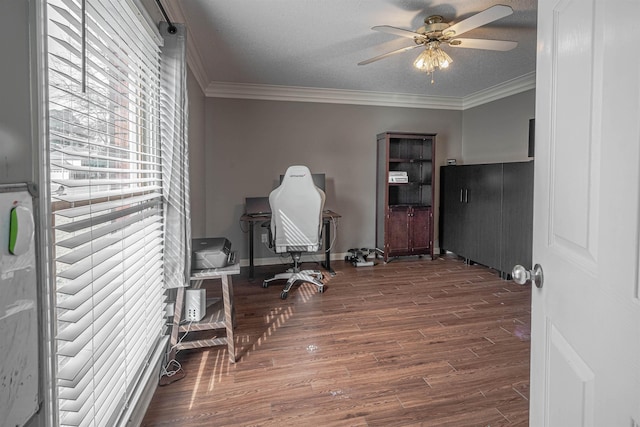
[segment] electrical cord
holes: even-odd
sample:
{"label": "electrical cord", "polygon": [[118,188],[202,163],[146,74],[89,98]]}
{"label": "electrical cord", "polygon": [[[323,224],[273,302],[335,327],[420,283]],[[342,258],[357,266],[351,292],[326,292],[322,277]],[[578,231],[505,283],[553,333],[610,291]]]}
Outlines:
{"label": "electrical cord", "polygon": [[245,234],[249,232],[249,231],[248,227],[246,230],[243,226],[243,223],[246,221],[242,221],[240,218],[239,220],[239,227],[242,233],[246,233]]}
{"label": "electrical cord", "polygon": [[[165,376],[170,377],[174,376],[182,370],[182,368],[181,364],[174,359],[173,359],[169,361],[168,361],[166,365],[162,367],[161,374],[161,376]],[[173,366],[175,368],[170,370],[168,369]]]}
{"label": "electrical cord", "polygon": [[[161,372],[161,376],[171,377],[182,371],[182,366],[175,358],[168,361],[164,367],[163,365]],[[185,332],[180,338],[175,345],[174,345],[167,351],[167,357],[171,352],[174,349],[181,343],[189,332],[193,321],[189,321],[187,328]],[[171,366],[174,368],[170,370]]]}
{"label": "electrical cord", "polygon": [[176,343],[176,344],[172,346],[169,350],[169,352],[176,348],[184,339],[190,331],[191,326],[193,323],[193,321],[189,321],[187,328],[187,329],[185,332]]}
{"label": "electrical cord", "polygon": [[332,226],[332,238],[329,247],[325,249],[325,252],[330,252],[334,247],[335,243],[337,239],[337,228],[338,218],[331,217],[330,219],[330,223]]}

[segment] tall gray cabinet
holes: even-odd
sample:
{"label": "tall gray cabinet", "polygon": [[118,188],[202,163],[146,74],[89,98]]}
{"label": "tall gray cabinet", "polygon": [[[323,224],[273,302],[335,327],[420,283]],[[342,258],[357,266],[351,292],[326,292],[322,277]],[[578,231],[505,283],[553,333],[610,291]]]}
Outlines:
{"label": "tall gray cabinet", "polygon": [[509,163],[456,166],[442,166],[440,177],[440,250],[454,252],[469,262],[475,262],[498,270],[503,277],[507,278],[515,264],[522,264],[526,269],[531,269],[531,257],[533,210],[533,162],[517,162]]}

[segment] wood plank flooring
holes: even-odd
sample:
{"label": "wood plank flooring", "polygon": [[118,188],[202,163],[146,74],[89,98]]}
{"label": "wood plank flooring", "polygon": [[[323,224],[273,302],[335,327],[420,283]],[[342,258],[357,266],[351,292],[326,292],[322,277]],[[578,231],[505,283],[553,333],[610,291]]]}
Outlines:
{"label": "wood plank flooring", "polygon": [[[530,326],[530,289],[499,278],[496,272],[481,266],[469,266],[451,255],[435,259],[408,258],[374,266],[358,268],[341,261],[333,263],[338,275],[327,279],[324,293],[319,295],[310,283],[294,287],[285,301],[279,297],[285,282],[276,282],[266,289],[261,288],[262,278],[285,269],[281,266],[257,268],[255,281],[249,282],[246,272],[233,277],[237,320],[236,331],[238,362],[234,365],[229,362],[225,346],[179,352],[178,359],[186,372],[186,378],[157,389],[143,422],[147,426],[483,426],[528,425]],[[210,295],[215,295],[221,287],[215,282],[206,283]]]}

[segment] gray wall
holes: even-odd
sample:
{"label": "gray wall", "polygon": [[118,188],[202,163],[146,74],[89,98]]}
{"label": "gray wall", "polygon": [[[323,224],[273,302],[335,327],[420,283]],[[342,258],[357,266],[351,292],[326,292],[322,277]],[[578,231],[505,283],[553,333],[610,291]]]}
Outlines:
{"label": "gray wall", "polygon": [[31,95],[32,97],[30,60],[33,50],[31,45],[33,39],[31,32],[30,13],[33,13],[34,3],[26,0],[4,1],[0,18],[0,52],[2,59],[2,67],[0,67],[0,91],[2,98],[0,105],[0,184],[7,183],[34,181],[34,164],[33,157],[36,151],[33,144],[37,143],[32,136]]}
{"label": "gray wall", "polygon": [[[460,158],[462,146],[462,111],[456,111],[293,102],[207,98],[205,102],[205,174],[199,175],[192,167],[192,196],[202,192],[196,185],[202,185],[205,193],[206,236],[223,236],[229,238],[241,259],[248,259],[248,235],[242,231],[239,219],[244,210],[244,197],[265,196],[277,185],[278,178],[290,164],[305,164],[314,172],[327,174],[327,194],[326,207],[344,215],[340,221],[333,254],[341,254],[353,247],[373,247],[375,243],[375,208],[376,134],[386,131],[400,131],[437,133],[437,164],[441,166],[446,158]],[[275,255],[261,244],[259,231],[255,240],[256,258],[271,258]]]}
{"label": "gray wall", "polygon": [[205,118],[204,114],[205,102],[205,97],[190,69],[187,76],[189,119],[188,139],[189,145],[190,193],[192,232],[193,238],[202,237],[206,237],[205,228],[205,221],[206,217],[205,204],[206,197],[205,190],[202,180],[205,174],[205,134]]}
{"label": "gray wall", "polygon": [[462,161],[467,164],[492,163],[527,161],[529,119],[534,118],[535,110],[535,89],[527,91],[472,108],[465,110],[463,114],[462,142]]}
{"label": "gray wall", "polygon": [[[268,195],[288,165],[299,163],[308,165],[313,172],[325,173],[327,177],[327,207],[343,215],[339,225],[334,254],[340,254],[353,247],[372,247],[375,243],[375,135],[383,131],[437,132],[437,166],[443,165],[447,158],[455,158],[461,164],[508,162],[527,160],[528,136],[528,121],[535,116],[535,89],[462,111],[439,110],[254,100],[204,98],[194,81],[190,87],[190,124],[205,131],[190,131],[193,237],[224,236],[232,240],[232,246],[244,261],[248,256],[247,235],[238,220],[244,210],[244,197]],[[273,258],[273,254],[259,242],[262,230],[257,229],[255,244],[257,261]],[[435,213],[435,246],[438,247],[438,194],[436,194]],[[203,135],[202,141],[191,135]]]}

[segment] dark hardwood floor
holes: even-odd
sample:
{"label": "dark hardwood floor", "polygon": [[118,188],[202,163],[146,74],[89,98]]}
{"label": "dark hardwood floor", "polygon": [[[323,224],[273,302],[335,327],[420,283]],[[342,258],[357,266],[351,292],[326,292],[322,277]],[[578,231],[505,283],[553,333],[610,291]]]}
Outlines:
{"label": "dark hardwood floor", "polygon": [[[530,326],[530,289],[500,279],[495,271],[479,266],[469,266],[454,257],[446,256],[435,260],[411,258],[359,269],[339,260],[332,264],[338,275],[327,280],[324,293],[319,295],[310,283],[294,287],[286,301],[279,298],[284,282],[277,282],[266,289],[261,288],[262,277],[284,270],[282,266],[258,268],[255,281],[249,282],[246,272],[233,277],[237,320],[236,331],[238,363],[229,363],[226,347],[181,351],[177,357],[186,372],[185,378],[157,389],[143,422],[147,426],[481,426],[528,425]],[[219,282],[212,281],[206,285],[212,295],[219,291]]]}

